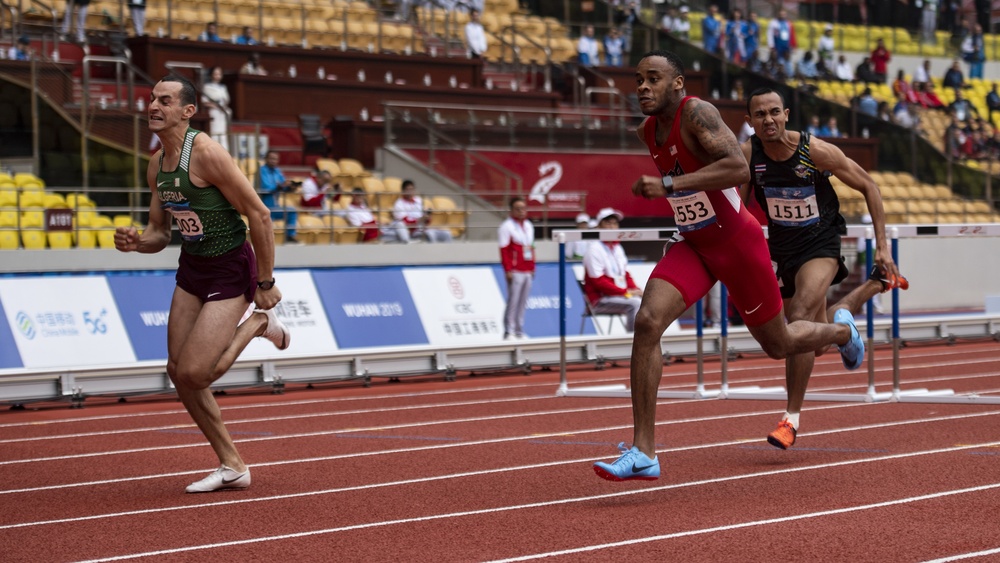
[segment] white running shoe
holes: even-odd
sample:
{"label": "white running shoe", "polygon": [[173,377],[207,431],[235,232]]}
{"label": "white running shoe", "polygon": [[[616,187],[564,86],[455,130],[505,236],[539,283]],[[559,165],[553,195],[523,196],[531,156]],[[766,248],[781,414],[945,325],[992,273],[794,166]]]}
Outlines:
{"label": "white running shoe", "polygon": [[238,473],[225,465],[221,465],[221,467],[206,477],[189,485],[186,489],[186,493],[197,493],[210,492],[225,489],[243,489],[248,487],[251,483],[251,477],[249,467],[242,473]]}
{"label": "white running shoe", "polygon": [[258,310],[267,317],[268,323],[262,336],[272,342],[279,350],[286,350],[290,344],[290,332],[286,326],[279,320],[273,308],[266,310]]}

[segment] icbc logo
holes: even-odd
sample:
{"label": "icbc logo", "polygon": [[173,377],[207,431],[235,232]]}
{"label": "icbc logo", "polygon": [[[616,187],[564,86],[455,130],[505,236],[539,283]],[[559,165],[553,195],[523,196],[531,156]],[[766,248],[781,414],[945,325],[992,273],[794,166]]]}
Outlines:
{"label": "icbc logo", "polygon": [[464,290],[461,283],[457,278],[453,277],[449,277],[448,280],[449,289],[452,295],[457,299],[464,299]]}

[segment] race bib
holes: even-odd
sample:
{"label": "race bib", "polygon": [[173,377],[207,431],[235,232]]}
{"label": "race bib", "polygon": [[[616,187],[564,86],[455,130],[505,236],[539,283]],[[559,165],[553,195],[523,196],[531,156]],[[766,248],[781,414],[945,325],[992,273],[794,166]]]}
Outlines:
{"label": "race bib", "polygon": [[764,192],[767,205],[767,212],[773,223],[778,226],[793,227],[805,227],[819,222],[820,218],[814,186],[807,187],[779,188],[764,187]]}
{"label": "race bib", "polygon": [[684,192],[676,192],[667,198],[674,212],[676,223],[680,232],[688,232],[703,228],[717,222],[717,216],[706,192],[700,191],[688,191]]}
{"label": "race bib", "polygon": [[523,248],[523,256],[524,260],[528,261],[532,261],[533,259],[533,247],[525,246]]}
{"label": "race bib", "polygon": [[190,209],[189,203],[176,203],[171,202],[163,204],[163,208],[172,214],[177,224],[179,232],[184,240],[190,242],[195,242],[200,240],[204,237],[204,233],[202,223],[197,213]]}

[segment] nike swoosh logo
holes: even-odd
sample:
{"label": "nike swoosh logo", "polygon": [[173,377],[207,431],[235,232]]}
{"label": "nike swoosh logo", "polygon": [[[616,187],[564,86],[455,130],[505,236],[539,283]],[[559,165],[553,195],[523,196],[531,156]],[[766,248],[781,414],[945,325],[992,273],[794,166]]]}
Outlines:
{"label": "nike swoosh logo", "polygon": [[641,467],[634,464],[633,464],[632,468],[632,472],[635,473],[639,473],[648,469],[655,466],[655,464],[645,465],[647,466],[641,466]]}
{"label": "nike swoosh logo", "polygon": [[205,297],[208,298],[212,298],[212,297],[220,294],[222,292],[216,292],[209,294]]}
{"label": "nike swoosh logo", "polygon": [[222,482],[223,485],[227,485],[239,480],[240,479],[246,474],[244,473],[243,473],[234,478],[235,479],[228,480],[223,477]]}
{"label": "nike swoosh logo", "polygon": [[166,181],[162,182],[158,182],[157,185],[158,188],[170,184],[170,181]]}
{"label": "nike swoosh logo", "polygon": [[763,303],[760,303],[759,305],[751,310],[744,311],[747,316],[753,313],[761,307]]}

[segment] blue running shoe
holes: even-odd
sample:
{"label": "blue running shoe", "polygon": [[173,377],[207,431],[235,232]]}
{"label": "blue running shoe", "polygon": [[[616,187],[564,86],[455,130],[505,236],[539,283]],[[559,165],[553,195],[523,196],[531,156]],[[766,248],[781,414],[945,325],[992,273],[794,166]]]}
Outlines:
{"label": "blue running shoe", "polygon": [[844,345],[839,347],[843,362],[846,368],[853,370],[858,369],[862,364],[864,357],[864,344],[859,332],[856,327],[853,316],[847,309],[838,309],[834,315],[834,322],[847,325],[851,331],[851,339]]}
{"label": "blue running shoe", "polygon": [[655,480],[659,478],[660,470],[658,458],[649,458],[636,447],[626,448],[625,443],[621,442],[618,447],[622,454],[619,458],[610,464],[603,462],[596,462],[593,467],[595,472],[599,477],[612,481],[641,480]]}

